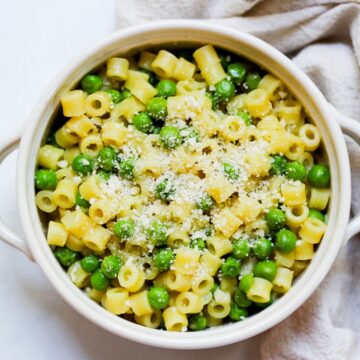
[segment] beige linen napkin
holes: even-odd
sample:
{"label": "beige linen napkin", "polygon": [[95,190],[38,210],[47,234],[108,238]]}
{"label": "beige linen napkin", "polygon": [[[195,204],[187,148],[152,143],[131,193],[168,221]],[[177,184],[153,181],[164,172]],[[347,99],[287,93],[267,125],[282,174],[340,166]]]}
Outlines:
{"label": "beige linen napkin", "polygon": [[[117,0],[118,27],[123,27],[161,19],[201,19],[251,33],[263,39],[291,57],[295,63],[309,75],[332,104],[345,114],[360,121],[360,1],[322,0],[305,0],[301,1],[289,0],[159,0]],[[360,249],[358,239],[352,239],[348,246],[342,249],[330,273],[315,294],[294,314],[277,326],[267,332],[261,346],[262,359],[302,359],[307,360],[360,359]],[[348,140],[353,176],[353,212],[360,211],[360,149],[354,142]]]}

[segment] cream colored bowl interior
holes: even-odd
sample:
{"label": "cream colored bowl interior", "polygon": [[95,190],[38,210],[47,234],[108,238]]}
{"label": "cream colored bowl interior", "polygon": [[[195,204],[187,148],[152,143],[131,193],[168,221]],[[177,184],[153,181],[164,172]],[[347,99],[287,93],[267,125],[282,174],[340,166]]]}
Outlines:
{"label": "cream colored bowl interior", "polygon": [[[346,194],[340,195],[340,190],[350,186],[350,175],[346,150],[342,134],[327,105],[326,101],[311,81],[284,56],[265,43],[248,35],[217,27],[197,23],[177,21],[150,25],[119,32],[92,49],[71,64],[60,74],[39,104],[31,120],[31,124],[22,141],[18,171],[19,206],[28,208],[22,214],[22,220],[28,232],[28,240],[34,257],[55,287],[68,303],[90,320],[114,333],[130,339],[151,345],[174,348],[203,348],[219,346],[235,342],[257,334],[269,328],[282,320],[295,310],[311,295],[330,268],[340,247],[348,219],[350,199]],[[148,329],[111,314],[91,300],[73,285],[57,262],[46,242],[43,230],[35,204],[33,180],[37,152],[54,112],[59,106],[59,99],[61,94],[74,86],[87,73],[110,57],[117,55],[124,55],[155,46],[167,47],[198,46],[208,43],[223,48],[247,58],[263,67],[283,81],[300,101],[320,130],[328,157],[332,175],[332,196],[327,233],[317,251],[316,255],[307,269],[297,280],[289,292],[269,307],[259,313],[240,322],[225,325],[200,332],[174,333]]]}

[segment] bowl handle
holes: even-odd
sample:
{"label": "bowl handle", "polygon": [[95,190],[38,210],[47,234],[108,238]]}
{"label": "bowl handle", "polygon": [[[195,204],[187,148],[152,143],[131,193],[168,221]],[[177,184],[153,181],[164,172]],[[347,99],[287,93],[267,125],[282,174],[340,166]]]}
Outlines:
{"label": "bowl handle", "polygon": [[[344,115],[340,112],[332,105],[330,103],[330,106],[335,114],[335,115],[339,122],[340,126],[345,134],[349,136],[353,139],[360,145],[360,124],[359,122]],[[345,236],[343,245],[346,245],[349,239],[356,234],[360,232],[360,214],[356,214],[351,220],[348,225],[347,230]]]}
{"label": "bowl handle", "polygon": [[[33,259],[30,249],[27,243],[16,234],[12,230],[7,227],[0,217],[0,239],[2,239],[22,252],[31,260]],[[16,134],[5,140],[1,139],[0,142],[0,165],[7,156],[11,153],[18,147],[20,140],[20,134]]]}

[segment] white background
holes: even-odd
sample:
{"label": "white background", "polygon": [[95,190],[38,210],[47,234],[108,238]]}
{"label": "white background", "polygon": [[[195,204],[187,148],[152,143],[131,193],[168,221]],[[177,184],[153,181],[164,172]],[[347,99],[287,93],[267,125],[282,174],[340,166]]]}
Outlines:
{"label": "white background", "polygon": [[[220,360],[246,358],[257,359],[259,337],[234,346],[223,347],[215,350],[189,351],[176,351],[157,349],[137,344],[115,336],[97,327],[73,311],[57,294],[38,266],[14,249],[0,241],[0,359],[52,359],[132,359],[195,359]],[[47,85],[59,70],[65,66],[78,54],[116,29],[115,8],[115,0],[0,0],[0,142],[14,132],[20,131],[26,123],[29,114]],[[17,210],[15,190],[15,172],[16,154],[12,154],[4,163],[0,170],[0,216],[17,232],[22,232]]]}

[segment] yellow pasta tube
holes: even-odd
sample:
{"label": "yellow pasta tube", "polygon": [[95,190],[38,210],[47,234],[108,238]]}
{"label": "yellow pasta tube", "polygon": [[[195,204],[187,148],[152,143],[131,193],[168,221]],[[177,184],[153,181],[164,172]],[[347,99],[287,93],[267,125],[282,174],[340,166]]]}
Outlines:
{"label": "yellow pasta tube", "polygon": [[190,289],[192,285],[191,278],[188,276],[184,275],[172,270],[170,270],[165,274],[165,278],[164,280],[167,288],[172,291],[177,291],[182,292],[186,291]]}
{"label": "yellow pasta tube", "polygon": [[272,283],[267,280],[262,278],[254,277],[253,281],[247,293],[247,297],[252,301],[259,303],[266,303],[270,301],[270,296],[272,288]]}
{"label": "yellow pasta tube", "polygon": [[287,207],[286,212],[285,210],[286,220],[287,224],[292,227],[296,227],[300,225],[305,221],[308,216],[309,212],[309,208],[304,204],[300,204],[302,205],[296,205],[291,207]]}
{"label": "yellow pasta tube", "polygon": [[95,223],[102,225],[106,223],[112,219],[116,215],[117,211],[117,209],[113,202],[112,202],[108,199],[99,199],[94,202],[91,205],[89,209],[89,216],[91,220]]}
{"label": "yellow pasta tube", "polygon": [[50,213],[54,212],[57,208],[57,206],[53,198],[53,191],[46,190],[42,190],[37,193],[35,197],[35,201],[38,208],[44,212],[49,213]]}
{"label": "yellow pasta tube", "polygon": [[178,60],[176,56],[169,52],[165,50],[160,50],[153,62],[152,61],[151,67],[152,69],[159,77],[168,78],[172,77],[173,72],[176,66]]}
{"label": "yellow pasta tube", "polygon": [[314,249],[313,244],[303,240],[299,240],[301,241],[297,241],[294,252],[294,256],[295,260],[308,260],[312,259],[314,253]]}
{"label": "yellow pasta tube", "polygon": [[183,292],[178,295],[175,302],[176,307],[178,311],[184,314],[191,314],[200,312],[202,309],[203,305],[201,297],[189,291],[185,292]]}
{"label": "yellow pasta tube", "polygon": [[85,250],[86,248],[86,247],[81,239],[72,234],[68,234],[68,236],[66,242],[66,247],[74,251],[80,252]]}
{"label": "yellow pasta tube", "polygon": [[101,188],[101,185],[102,181],[100,177],[96,175],[93,175],[89,177],[79,186],[79,191],[81,195],[85,200],[90,201],[92,200],[90,199],[99,199],[103,196],[103,192]]}
{"label": "yellow pasta tube", "polygon": [[146,314],[141,316],[136,316],[135,314],[135,319],[136,323],[137,323],[148,328],[152,328],[155,329],[159,327],[161,323],[162,319],[162,316],[161,311],[160,311],[157,310],[150,314]]}
{"label": "yellow pasta tube", "polygon": [[95,130],[95,126],[91,120],[87,117],[83,115],[84,116],[76,117],[72,117],[65,125],[65,127],[69,129],[72,133],[74,133],[80,137],[81,138],[83,138],[89,135],[91,131]]}
{"label": "yellow pasta tube", "polygon": [[143,291],[130,296],[129,299],[129,303],[132,310],[136,316],[141,316],[143,315],[152,313],[153,311],[149,303],[147,295],[147,290]]}
{"label": "yellow pasta tube", "polygon": [[53,245],[63,247],[65,244],[68,236],[68,232],[66,230],[63,224],[57,222],[51,221],[50,221],[48,225],[48,227],[47,240],[49,245]]}
{"label": "yellow pasta tube", "polygon": [[80,149],[82,154],[87,155],[93,157],[97,156],[100,151],[103,147],[103,144],[100,136],[98,135],[89,135],[81,140],[80,145]]}
{"label": "yellow pasta tube", "polygon": [[201,254],[200,251],[184,247],[177,250],[175,258],[173,265],[174,270],[179,273],[185,275],[192,275],[195,273],[199,263],[199,259]]}
{"label": "yellow pasta tube", "polygon": [[83,243],[90,249],[96,252],[101,252],[105,250],[107,244],[110,239],[111,235],[109,231],[106,229],[99,225],[93,225],[86,229],[86,230],[83,236]]}
{"label": "yellow pasta tube", "polygon": [[73,181],[68,179],[64,179],[60,181],[59,181],[57,185],[56,189],[53,194],[53,199],[56,205],[62,208],[67,209],[68,209],[74,206],[75,204],[76,199],[77,187]]}
{"label": "yellow pasta tube", "polygon": [[186,331],[188,324],[188,320],[185,314],[182,313],[178,311],[176,307],[169,307],[163,311],[163,317],[165,325],[166,330],[179,332]]}
{"label": "yellow pasta tube", "polygon": [[330,189],[312,188],[311,188],[310,192],[309,207],[312,208],[323,210],[327,207],[330,197],[331,190]]}
{"label": "yellow pasta tube", "polygon": [[104,308],[115,315],[119,315],[127,313],[130,309],[129,302],[129,294],[127,290],[120,287],[118,287],[107,290],[102,300],[102,304]]}
{"label": "yellow pasta tube", "polygon": [[74,211],[67,211],[63,217],[62,217],[61,221],[64,225],[67,231],[71,233],[79,238],[82,238],[87,231],[88,231],[91,226],[91,222],[89,217],[84,213],[80,210],[76,210]]}
{"label": "yellow pasta tube", "polygon": [[123,125],[119,123],[111,122],[107,122],[103,125],[101,133],[101,138],[104,144],[107,145],[117,147],[119,148],[125,143],[127,135],[128,132],[126,127]]}
{"label": "yellow pasta tube", "polygon": [[325,232],[327,227],[325,223],[318,219],[309,217],[303,223],[299,232],[300,237],[304,240],[310,243],[314,244],[318,244],[321,240],[321,239]]}
{"label": "yellow pasta tube", "polygon": [[220,258],[229,253],[232,251],[232,244],[230,240],[224,237],[218,236],[209,237],[206,241],[208,249],[210,252]]}
{"label": "yellow pasta tube", "polygon": [[269,113],[272,107],[268,94],[264,89],[257,89],[253,90],[247,94],[244,100],[245,107],[252,117],[260,117],[264,116]]}
{"label": "yellow pasta tube", "polygon": [[118,275],[118,279],[121,286],[125,288],[129,291],[131,292],[135,292],[141,289],[145,282],[145,275],[143,271],[138,268],[135,264],[131,263],[126,263],[128,264],[123,265]]}
{"label": "yellow pasta tube", "polygon": [[306,197],[305,184],[304,184],[299,181],[295,181],[297,182],[293,182],[283,183],[281,186],[281,193],[284,199],[284,204],[287,206],[294,206],[301,205],[306,203]]}
{"label": "yellow pasta tube", "polygon": [[214,280],[212,276],[207,273],[207,272],[202,270],[202,266],[192,279],[192,291],[196,294],[200,296],[204,296],[210,292],[214,284]]}
{"label": "yellow pasta tube", "polygon": [[83,115],[85,112],[85,105],[86,93],[81,90],[73,90],[62,95],[60,99],[63,111],[64,116],[68,117],[79,116]]}
{"label": "yellow pasta tube", "polygon": [[64,155],[64,150],[55,147],[50,145],[44,145],[39,149],[38,156],[38,165],[52,170],[57,170],[58,168],[58,163],[63,159]]}
{"label": "yellow pasta tube", "polygon": [[321,137],[319,132],[315,125],[310,124],[306,124],[302,126],[301,127],[299,131],[299,136],[302,140],[304,144],[306,152],[307,151],[315,151],[319,146],[321,141]]}
{"label": "yellow pasta tube", "polygon": [[230,209],[226,208],[222,209],[219,213],[214,215],[213,219],[213,223],[216,230],[222,233],[225,237],[230,238],[238,229],[242,222]]}
{"label": "yellow pasta tube", "polygon": [[107,67],[106,76],[115,80],[122,81],[127,79],[129,65],[129,61],[127,59],[123,58],[119,58],[113,57],[115,58],[110,58],[107,62]]}
{"label": "yellow pasta tube", "polygon": [[211,276],[214,276],[220,267],[222,263],[221,259],[217,256],[213,254],[208,251],[205,251],[203,255],[201,256],[200,261],[200,265],[202,270],[207,273]]}
{"label": "yellow pasta tube", "polygon": [[147,51],[143,51],[140,53],[140,57],[137,65],[140,68],[150,71],[152,70],[151,65],[154,60],[155,60],[156,56],[156,55]]}
{"label": "yellow pasta tube", "polygon": [[294,262],[294,251],[288,253],[284,253],[280,252],[277,250],[274,251],[275,255],[275,260],[277,265],[283,267],[291,268],[293,266]]}
{"label": "yellow pasta tube", "polygon": [[172,77],[179,81],[182,80],[189,80],[193,78],[195,71],[195,65],[188,61],[183,58],[179,58],[177,61],[176,65],[172,74]]}
{"label": "yellow pasta tube", "polygon": [[60,129],[56,131],[55,135],[55,139],[58,145],[59,145],[63,148],[70,148],[77,144],[78,143],[80,139],[78,135],[65,125],[60,128]]}
{"label": "yellow pasta tube", "polygon": [[86,113],[90,116],[96,117],[97,116],[102,116],[110,110],[111,99],[109,95],[105,92],[101,91],[98,91],[86,97],[85,106]]}
{"label": "yellow pasta tube", "polygon": [[279,293],[286,293],[290,288],[292,283],[294,272],[286,268],[282,267],[278,267],[276,275],[272,283],[273,283],[273,290]]}
{"label": "yellow pasta tube", "polygon": [[82,288],[89,284],[88,283],[88,282],[90,274],[83,270],[81,266],[80,261],[77,261],[69,267],[68,272],[67,272],[70,279],[78,288]]}

